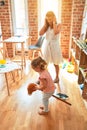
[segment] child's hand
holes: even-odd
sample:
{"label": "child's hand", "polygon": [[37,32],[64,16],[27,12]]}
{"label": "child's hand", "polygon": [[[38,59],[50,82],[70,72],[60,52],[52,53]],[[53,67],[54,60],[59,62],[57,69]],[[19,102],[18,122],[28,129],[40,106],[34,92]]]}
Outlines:
{"label": "child's hand", "polygon": [[35,85],[34,88],[31,89],[34,91],[38,90],[37,89]]}
{"label": "child's hand", "polygon": [[37,84],[35,87],[36,90],[34,91],[38,90],[41,90],[41,86]]}
{"label": "child's hand", "polygon": [[35,90],[38,90],[39,89],[39,85],[36,84],[35,86]]}

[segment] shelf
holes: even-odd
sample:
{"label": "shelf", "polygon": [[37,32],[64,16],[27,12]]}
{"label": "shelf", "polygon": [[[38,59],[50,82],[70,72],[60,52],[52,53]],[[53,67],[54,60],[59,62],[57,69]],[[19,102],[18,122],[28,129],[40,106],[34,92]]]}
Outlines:
{"label": "shelf", "polygon": [[83,51],[87,56],[87,50],[83,50]]}
{"label": "shelf", "polygon": [[71,51],[72,55],[75,59],[75,52],[72,48]]}
{"label": "shelf", "polygon": [[74,63],[75,68],[75,72],[78,76],[78,84],[84,84],[83,90],[80,90],[82,94],[83,100],[84,98],[87,102],[87,45],[84,41],[80,39],[76,39],[74,36],[72,39],[72,46],[71,51],[72,55],[71,53],[72,58],[70,58],[75,60],[73,60],[75,64]]}
{"label": "shelf", "polygon": [[79,60],[76,59],[76,62],[79,67],[79,62],[80,64]]}
{"label": "shelf", "polygon": [[81,71],[81,72],[84,78],[85,80],[86,78],[86,76],[87,72],[84,72],[85,69],[81,68],[78,69]]}

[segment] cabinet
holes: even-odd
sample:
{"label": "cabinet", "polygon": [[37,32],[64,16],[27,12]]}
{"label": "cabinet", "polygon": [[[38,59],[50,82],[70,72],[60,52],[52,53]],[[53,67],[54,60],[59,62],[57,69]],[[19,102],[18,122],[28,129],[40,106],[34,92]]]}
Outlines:
{"label": "cabinet", "polygon": [[83,84],[84,88],[83,86],[82,92],[82,96],[87,102],[87,45],[84,41],[77,39],[74,37],[72,39],[72,43],[70,52],[70,56],[71,60],[73,63],[75,67],[75,72],[78,76],[78,84]]}

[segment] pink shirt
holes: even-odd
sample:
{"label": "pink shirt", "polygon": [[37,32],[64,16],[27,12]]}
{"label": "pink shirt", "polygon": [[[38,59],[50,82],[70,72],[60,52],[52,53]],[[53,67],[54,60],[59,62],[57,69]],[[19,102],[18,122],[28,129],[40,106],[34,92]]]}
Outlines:
{"label": "pink shirt", "polygon": [[[39,77],[39,81],[41,79],[46,79],[47,83],[46,88],[42,91],[47,93],[48,92],[53,92],[55,89],[55,85],[50,74],[47,70],[45,70],[41,72]],[[41,86],[41,83],[40,84]]]}

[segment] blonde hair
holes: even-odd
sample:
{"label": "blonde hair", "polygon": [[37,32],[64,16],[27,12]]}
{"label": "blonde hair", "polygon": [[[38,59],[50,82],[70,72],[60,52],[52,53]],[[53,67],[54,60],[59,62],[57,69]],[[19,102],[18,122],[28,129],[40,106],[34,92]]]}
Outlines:
{"label": "blonde hair", "polygon": [[41,70],[45,70],[47,68],[47,64],[44,59],[43,59],[40,57],[37,58],[31,61],[31,65],[34,69],[35,68],[39,66]]}
{"label": "blonde hair", "polygon": [[46,17],[56,17],[53,11],[49,11],[46,13]]}
{"label": "blonde hair", "polygon": [[56,17],[53,11],[48,11],[46,14],[45,18],[46,20],[46,24],[48,28],[50,26],[52,29],[53,27],[53,22],[52,25],[49,24],[48,20],[50,17],[53,21],[55,16],[55,20],[56,18]]}

